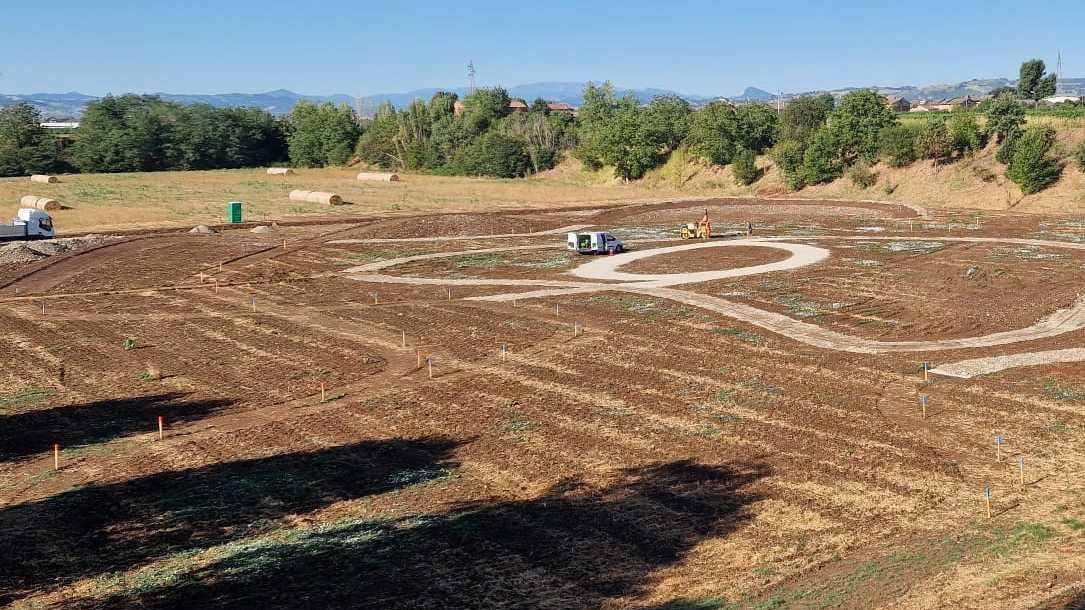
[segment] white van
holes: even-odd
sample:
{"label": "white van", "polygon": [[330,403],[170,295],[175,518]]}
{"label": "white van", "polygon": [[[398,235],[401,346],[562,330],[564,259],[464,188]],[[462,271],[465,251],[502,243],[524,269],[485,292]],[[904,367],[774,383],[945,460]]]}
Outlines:
{"label": "white van", "polygon": [[619,253],[624,250],[624,244],[612,235],[606,232],[587,232],[581,233],[569,232],[567,236],[567,249],[576,251],[583,254],[600,254]]}
{"label": "white van", "polygon": [[32,208],[23,208],[18,210],[16,218],[9,224],[0,224],[0,241],[33,240],[54,238],[55,233],[51,217],[46,212]]}

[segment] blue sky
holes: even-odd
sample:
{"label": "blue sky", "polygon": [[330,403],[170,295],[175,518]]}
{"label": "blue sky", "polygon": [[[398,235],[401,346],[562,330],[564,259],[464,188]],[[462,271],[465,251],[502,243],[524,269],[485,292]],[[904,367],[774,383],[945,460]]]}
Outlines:
{"label": "blue sky", "polygon": [[735,94],[747,86],[791,92],[854,85],[932,84],[978,77],[1014,76],[1021,60],[1035,56],[1053,65],[1061,49],[1066,76],[1085,76],[1085,2],[955,1],[941,3],[862,1],[776,0],[739,2],[610,0],[501,2],[485,0],[344,3],[265,0],[189,0],[185,3],[150,0],[55,0],[46,4],[19,0],[0,0],[0,93],[80,91],[91,94],[126,91],[189,93],[256,92],[282,88],[313,94],[344,93],[357,95],[466,84],[466,62],[474,60],[480,85],[512,85],[541,81],[610,80],[623,87],[660,87],[693,94]]}

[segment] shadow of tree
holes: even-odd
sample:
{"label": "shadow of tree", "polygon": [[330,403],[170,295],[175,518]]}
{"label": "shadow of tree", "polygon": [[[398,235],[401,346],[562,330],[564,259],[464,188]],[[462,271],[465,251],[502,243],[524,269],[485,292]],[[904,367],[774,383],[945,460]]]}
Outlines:
{"label": "shadow of tree", "polygon": [[233,405],[235,401],[222,399],[184,401],[185,393],[164,393],[133,398],[105,400],[0,416],[0,460],[15,460],[50,451],[54,443],[60,443],[62,447],[100,442],[139,432],[153,432],[156,428],[158,415],[164,415],[169,423],[193,421]]}
{"label": "shadow of tree", "polygon": [[678,562],[702,540],[727,534],[750,518],[746,506],[756,498],[748,486],[768,473],[761,467],[704,466],[684,461],[625,471],[617,483],[601,488],[566,479],[534,500],[467,504],[443,514],[392,520],[348,520],[286,536],[270,537],[216,549],[213,561],[195,566],[161,586],[127,590],[81,607],[198,608],[390,608],[431,609],[462,608],[558,608],[619,607],[646,592],[653,572]]}
{"label": "shadow of tree", "polygon": [[372,440],[309,453],[297,453],[158,474],[118,484],[80,488],[34,502],[13,506],[0,512],[0,529],[6,549],[0,556],[0,605],[47,585],[57,585],[109,571],[124,570],[183,551],[197,550],[264,533],[276,527],[275,520],[287,515],[308,512],[341,500],[363,497],[447,476],[455,465],[447,461],[458,442],[444,438]]}

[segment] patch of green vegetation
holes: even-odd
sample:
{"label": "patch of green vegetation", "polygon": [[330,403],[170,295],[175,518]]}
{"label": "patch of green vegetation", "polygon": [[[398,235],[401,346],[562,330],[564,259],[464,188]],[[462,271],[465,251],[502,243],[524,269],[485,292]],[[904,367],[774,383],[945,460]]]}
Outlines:
{"label": "patch of green vegetation", "polygon": [[775,567],[771,566],[758,566],[751,570],[752,574],[756,576],[766,578],[770,577],[775,576],[778,572]]}
{"label": "patch of green vegetation", "polygon": [[633,410],[623,407],[608,407],[610,408],[605,408],[598,411],[599,414],[610,417],[626,417],[631,416],[635,413]]}
{"label": "patch of green vegetation", "polygon": [[1051,399],[1061,401],[1072,401],[1076,402],[1085,400],[1085,389],[1078,387],[1061,386],[1056,380],[1048,380],[1044,385],[1043,392],[1045,397]]}
{"label": "patch of green vegetation", "polygon": [[74,199],[89,200],[119,199],[124,199],[124,193],[119,190],[91,184],[78,184],[73,187],[71,192]]}
{"label": "patch of green vegetation", "polygon": [[712,331],[717,334],[735,337],[744,341],[756,344],[760,344],[766,340],[764,336],[739,328],[730,327],[726,328],[717,328]]}
{"label": "patch of green vegetation", "polygon": [[481,253],[477,254],[465,255],[456,259],[455,268],[470,268],[493,269],[508,265],[509,261],[505,256],[499,253]]}
{"label": "patch of green vegetation", "polygon": [[880,261],[869,259],[861,259],[855,261],[856,266],[864,268],[874,268],[882,266],[882,264]]}
{"label": "patch of green vegetation", "polygon": [[740,416],[730,413],[723,412],[725,413],[719,413],[712,415],[712,419],[713,419],[721,423],[739,423],[744,420]]}
{"label": "patch of green vegetation", "polygon": [[1080,518],[1067,517],[1062,520],[1062,523],[1074,531],[1077,532],[1085,531],[1085,522]]}
{"label": "patch of green vegetation", "polygon": [[990,253],[991,258],[998,259],[1012,258],[1020,260],[1063,260],[1069,258],[1068,254],[1060,252],[1045,252],[1037,247],[1002,247],[1000,248],[993,248]]}
{"label": "patch of green vegetation", "polygon": [[710,424],[699,424],[687,432],[692,436],[706,438],[714,438],[720,435],[721,431],[716,427]]}
{"label": "patch of green vegetation", "polygon": [[517,262],[513,263],[513,266],[535,269],[553,269],[565,267],[569,265],[569,259],[565,254],[551,256],[551,257],[540,260]]}
{"label": "patch of green vegetation", "polygon": [[367,262],[371,262],[422,255],[429,253],[424,250],[381,250],[377,251],[355,253],[344,257],[338,260],[350,263]]}
{"label": "patch of green vegetation", "polygon": [[1057,435],[1061,435],[1069,433],[1071,430],[1070,426],[1065,422],[1060,420],[1055,420],[1046,425],[1043,430],[1048,434]]}
{"label": "patch of green vegetation", "polygon": [[388,482],[392,485],[400,489],[428,486],[454,477],[454,471],[448,468],[434,467],[425,467],[423,468],[403,470],[395,473],[388,478]]}
{"label": "patch of green vegetation", "polygon": [[716,401],[721,404],[726,404],[728,405],[735,404],[735,399],[737,391],[736,389],[723,388],[716,392]]}
{"label": "patch of green vegetation", "polygon": [[58,474],[57,470],[49,469],[29,477],[29,483],[32,485],[55,478]]}
{"label": "patch of green vegetation", "polygon": [[20,405],[42,401],[55,395],[55,391],[40,389],[28,389],[23,391],[6,394],[0,394],[0,411],[13,406]]}
{"label": "patch of green vegetation", "polygon": [[617,307],[623,311],[638,314],[669,319],[690,317],[693,313],[690,309],[677,305],[662,305],[658,302],[637,297],[623,296],[598,295],[587,299],[588,303],[606,304]]}
{"label": "patch of green vegetation", "polygon": [[916,240],[914,241],[899,241],[889,242],[881,245],[881,249],[889,252],[898,253],[905,253],[919,255],[926,255],[936,252],[945,248],[945,244],[941,242],[931,241]]}

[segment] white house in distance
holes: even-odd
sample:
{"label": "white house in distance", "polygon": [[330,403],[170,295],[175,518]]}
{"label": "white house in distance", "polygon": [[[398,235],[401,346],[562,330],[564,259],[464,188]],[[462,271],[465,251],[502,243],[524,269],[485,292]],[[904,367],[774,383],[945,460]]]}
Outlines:
{"label": "white house in distance", "polygon": [[1081,102],[1084,98],[1082,96],[1060,95],[1046,97],[1041,99],[1040,103],[1048,105],[1053,105],[1070,102],[1071,103],[1076,103]]}
{"label": "white house in distance", "polygon": [[79,128],[80,122],[76,121],[71,122],[44,122],[40,123],[40,126],[45,129],[74,129]]}

